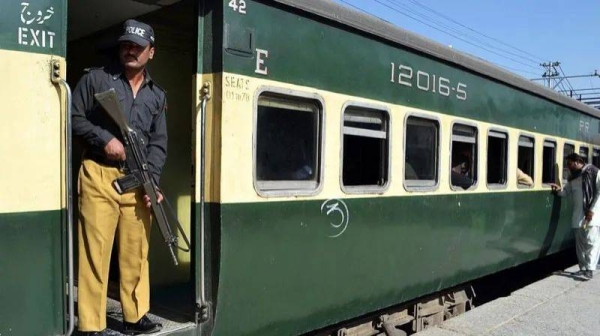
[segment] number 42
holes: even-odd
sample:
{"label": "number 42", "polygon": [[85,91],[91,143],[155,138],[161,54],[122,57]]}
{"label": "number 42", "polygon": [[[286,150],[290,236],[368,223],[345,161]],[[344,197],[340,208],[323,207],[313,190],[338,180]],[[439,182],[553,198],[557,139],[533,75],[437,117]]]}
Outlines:
{"label": "number 42", "polygon": [[[230,0],[229,5],[234,11],[239,11],[239,13],[244,14],[246,14],[246,4],[245,0]],[[238,4],[239,2],[239,6]]]}

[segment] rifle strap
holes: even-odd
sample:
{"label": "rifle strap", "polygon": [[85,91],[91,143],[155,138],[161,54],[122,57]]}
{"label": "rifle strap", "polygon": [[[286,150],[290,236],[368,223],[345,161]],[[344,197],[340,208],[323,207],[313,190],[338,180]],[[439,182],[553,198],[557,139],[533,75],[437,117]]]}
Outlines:
{"label": "rifle strap", "polygon": [[170,212],[171,216],[175,221],[177,224],[178,229],[183,239],[187,246],[187,249],[180,247],[177,243],[176,247],[181,250],[185,252],[190,252],[191,245],[190,244],[189,240],[184,231],[173,209],[164,192],[164,191],[157,187],[157,190],[160,191],[163,196],[163,200],[166,204],[169,212]]}

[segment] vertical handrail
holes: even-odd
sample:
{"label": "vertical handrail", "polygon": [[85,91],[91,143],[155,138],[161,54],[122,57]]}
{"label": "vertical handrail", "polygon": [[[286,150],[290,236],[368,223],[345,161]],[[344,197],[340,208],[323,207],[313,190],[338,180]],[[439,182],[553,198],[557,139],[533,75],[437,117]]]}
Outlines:
{"label": "vertical handrail", "polygon": [[204,95],[202,99],[201,108],[201,147],[200,182],[200,218],[201,242],[200,279],[201,284],[200,307],[204,307],[206,305],[205,284],[205,162],[206,148],[205,144],[206,140],[206,128],[205,124],[206,120],[206,105],[209,98],[208,95]]}
{"label": "vertical handrail", "polygon": [[63,163],[65,166],[65,180],[67,196],[66,210],[67,214],[67,252],[68,274],[68,328],[66,336],[72,335],[74,328],[74,288],[73,233],[73,208],[72,185],[72,142],[71,117],[72,93],[68,84],[64,79],[60,77],[60,61],[52,61],[51,78],[52,83],[64,87],[67,97],[66,102],[65,125],[65,150]]}
{"label": "vertical handrail", "polygon": [[210,88],[210,82],[205,82],[200,92],[201,97],[200,120],[200,170],[199,174],[200,184],[200,235],[199,239],[200,251],[199,261],[200,267],[199,275],[200,289],[199,298],[197,297],[196,303],[199,314],[199,321],[202,322],[206,321],[209,317],[209,309],[206,297],[205,272],[206,261],[205,260],[205,248],[206,244],[205,239],[205,211],[206,195],[205,191],[206,157],[206,109],[207,101],[211,99]]}

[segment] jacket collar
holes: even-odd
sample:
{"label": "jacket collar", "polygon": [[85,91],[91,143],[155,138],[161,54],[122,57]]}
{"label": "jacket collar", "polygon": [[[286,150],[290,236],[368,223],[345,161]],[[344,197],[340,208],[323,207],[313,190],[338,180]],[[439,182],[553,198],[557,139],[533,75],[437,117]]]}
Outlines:
{"label": "jacket collar", "polygon": [[[124,80],[128,80],[127,79],[124,75],[123,67],[119,64],[115,65],[113,65],[109,67],[109,72],[114,82],[120,78],[123,78]],[[153,80],[150,75],[150,74],[146,68],[144,70],[144,84],[149,84],[147,85],[153,84]]]}

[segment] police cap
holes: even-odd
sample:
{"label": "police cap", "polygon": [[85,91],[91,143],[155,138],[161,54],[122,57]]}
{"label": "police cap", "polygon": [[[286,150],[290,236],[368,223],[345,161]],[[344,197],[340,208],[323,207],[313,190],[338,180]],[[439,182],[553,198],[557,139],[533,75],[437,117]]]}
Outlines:
{"label": "police cap", "polygon": [[132,19],[128,19],[123,25],[123,31],[122,35],[118,38],[118,42],[129,41],[139,45],[145,48],[148,44],[155,45],[155,38],[153,29],[147,24]]}

